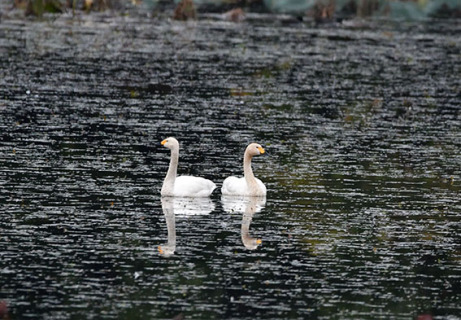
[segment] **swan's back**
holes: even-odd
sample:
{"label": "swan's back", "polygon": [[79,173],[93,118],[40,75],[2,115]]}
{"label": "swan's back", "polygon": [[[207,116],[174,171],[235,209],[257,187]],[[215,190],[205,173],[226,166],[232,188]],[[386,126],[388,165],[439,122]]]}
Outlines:
{"label": "swan's back", "polygon": [[179,197],[206,197],[210,196],[213,191],[216,187],[215,183],[210,180],[204,178],[191,176],[181,176],[176,178],[174,185],[174,196]]}
{"label": "swan's back", "polygon": [[262,195],[265,196],[266,196],[267,192],[266,186],[264,184],[260,179],[256,178],[255,178],[262,191]]}
{"label": "swan's back", "polygon": [[[223,181],[223,185],[220,192],[224,195],[248,195],[252,196],[249,189],[246,181],[244,177],[239,178],[234,176],[230,176]],[[266,195],[266,187],[260,179],[256,178],[255,179],[262,193],[261,195]]]}
{"label": "swan's back", "polygon": [[242,195],[246,194],[248,190],[246,182],[244,178],[238,178],[234,176],[231,176],[226,178],[223,182],[222,188],[221,189],[221,193],[224,195]]}

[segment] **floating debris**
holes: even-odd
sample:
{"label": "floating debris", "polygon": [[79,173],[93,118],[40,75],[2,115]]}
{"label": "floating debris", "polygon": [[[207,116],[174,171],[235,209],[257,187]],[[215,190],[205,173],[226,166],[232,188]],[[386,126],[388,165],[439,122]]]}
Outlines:
{"label": "floating debris", "polygon": [[242,8],[236,8],[229,11],[225,12],[223,16],[225,20],[235,22],[237,23],[242,21],[245,20],[245,14]]}
{"label": "floating debris", "polygon": [[196,18],[196,11],[195,6],[193,2],[193,0],[181,0],[181,1],[174,10],[173,19],[185,21],[186,20],[195,20]]}

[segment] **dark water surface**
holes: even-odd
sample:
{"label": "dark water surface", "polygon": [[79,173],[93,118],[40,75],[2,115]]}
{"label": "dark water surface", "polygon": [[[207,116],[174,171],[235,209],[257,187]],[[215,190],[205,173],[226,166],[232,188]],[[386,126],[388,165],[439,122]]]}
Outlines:
{"label": "dark water surface", "polygon": [[[43,21],[32,21],[5,16],[0,23],[0,299],[7,303],[10,319],[173,319],[350,319],[461,319],[460,183],[461,179],[461,26],[458,22],[398,23],[379,21],[314,26],[283,16],[253,15],[240,25],[221,21],[217,15],[202,15],[200,21],[184,23],[161,18],[106,13],[73,17],[64,15]],[[159,142],[172,134],[181,142],[180,173],[207,177],[220,185],[225,176],[242,174],[242,157],[245,146],[254,140],[264,145],[268,155],[254,159],[254,172],[268,187],[267,199],[248,201],[222,199],[218,189],[209,201],[161,201],[159,194],[170,156]]]}

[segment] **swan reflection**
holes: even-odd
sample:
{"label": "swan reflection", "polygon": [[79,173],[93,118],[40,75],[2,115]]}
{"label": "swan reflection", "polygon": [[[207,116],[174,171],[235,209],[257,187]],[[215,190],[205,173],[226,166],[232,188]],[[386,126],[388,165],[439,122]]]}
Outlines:
{"label": "swan reflection", "polygon": [[227,212],[231,213],[236,212],[243,213],[242,217],[241,230],[241,235],[242,241],[245,247],[250,250],[254,250],[262,243],[261,239],[251,237],[249,230],[250,226],[253,216],[256,212],[260,212],[264,206],[266,202],[266,197],[249,197],[241,196],[237,197],[233,196],[222,196],[221,200],[222,202],[223,209]]}
{"label": "swan reflection", "polygon": [[176,239],[175,216],[174,207],[173,203],[172,198],[162,198],[161,201],[162,206],[162,210],[164,214],[166,222],[168,235],[168,240],[167,244],[158,246],[158,250],[160,254],[166,256],[170,256],[174,254],[176,247]]}
{"label": "swan reflection", "polygon": [[168,236],[167,244],[157,246],[160,254],[167,257],[173,255],[176,249],[176,236],[175,217],[178,216],[203,215],[208,215],[213,211],[215,207],[212,201],[208,198],[190,198],[168,197],[161,197],[162,210],[166,221]]}

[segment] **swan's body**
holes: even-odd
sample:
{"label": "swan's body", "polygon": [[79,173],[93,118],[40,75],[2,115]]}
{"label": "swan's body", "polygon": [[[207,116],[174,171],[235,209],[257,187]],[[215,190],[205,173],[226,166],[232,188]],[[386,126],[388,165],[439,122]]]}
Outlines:
{"label": "swan's body", "polygon": [[239,195],[248,196],[265,196],[267,192],[266,187],[262,181],[254,176],[251,166],[252,157],[265,153],[265,151],[259,144],[253,143],[246,148],[244,155],[244,162],[243,166],[244,170],[244,177],[240,178],[233,176],[231,176],[225,179],[222,186],[221,191],[223,195],[230,195],[235,196]]}
{"label": "swan's body", "polygon": [[172,192],[170,187],[165,185],[165,181],[161,193],[162,196],[187,197],[208,197],[217,186],[210,180],[204,178],[192,176],[180,176],[175,178],[173,187]]}
{"label": "swan's body", "polygon": [[267,191],[265,186],[261,180],[257,178],[254,178],[255,182],[256,182],[257,186],[256,188],[251,188],[247,182],[245,177],[240,177],[230,176],[224,180],[223,185],[221,191],[223,195],[233,195],[262,196],[266,195]]}
{"label": "swan's body", "polygon": [[188,197],[208,197],[217,186],[212,181],[204,178],[191,176],[181,176],[177,177],[177,169],[179,157],[179,142],[174,138],[170,137],[162,141],[161,144],[171,150],[171,156],[169,168],[166,177],[165,177],[161,191],[161,196]]}

